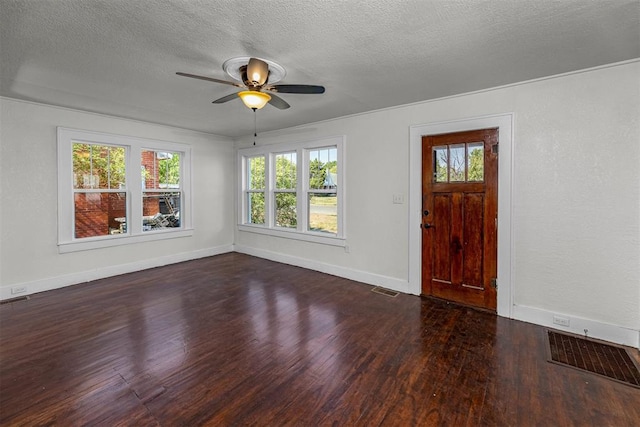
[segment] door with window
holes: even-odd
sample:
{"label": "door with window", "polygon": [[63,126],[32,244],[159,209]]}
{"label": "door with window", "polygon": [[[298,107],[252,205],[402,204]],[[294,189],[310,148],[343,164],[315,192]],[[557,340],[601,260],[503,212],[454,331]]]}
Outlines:
{"label": "door with window", "polygon": [[498,129],[486,129],[428,136],[422,138],[422,196],[423,202],[422,231],[422,293],[463,304],[492,310],[496,309],[498,157]]}

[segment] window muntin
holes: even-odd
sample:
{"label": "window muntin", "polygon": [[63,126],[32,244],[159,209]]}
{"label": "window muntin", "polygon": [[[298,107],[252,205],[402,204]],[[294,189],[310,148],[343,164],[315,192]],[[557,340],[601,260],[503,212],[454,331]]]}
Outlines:
{"label": "window muntin", "polygon": [[[57,131],[58,143],[58,246],[61,253],[93,249],[172,237],[192,235],[190,204],[191,197],[190,168],[190,149],[187,145],[111,134],[71,129],[59,127]],[[143,200],[150,195],[158,199],[171,198],[171,208],[179,211],[179,227],[176,222],[159,233],[143,233]],[[141,156],[143,151],[152,151],[162,157],[174,152],[179,158],[179,178],[172,177],[172,169],[167,176],[158,167],[158,178],[149,189],[143,179]]]}
{"label": "window muntin", "polygon": [[[239,164],[242,170],[242,190],[243,196],[239,198],[239,223],[241,231],[250,231],[330,244],[344,245],[344,237],[342,189],[342,154],[344,142],[342,136],[323,140],[300,143],[278,144],[262,147],[253,147],[239,150]],[[256,169],[251,160],[263,156],[267,161],[264,174],[266,187],[264,190],[266,206],[259,213],[265,217],[259,224],[253,220],[254,213],[252,195],[259,190],[262,195],[263,188],[253,189],[251,177]]]}
{"label": "window muntin", "polygon": [[484,142],[470,142],[468,143],[438,146],[433,147],[433,179],[435,183],[458,182],[484,182]]}

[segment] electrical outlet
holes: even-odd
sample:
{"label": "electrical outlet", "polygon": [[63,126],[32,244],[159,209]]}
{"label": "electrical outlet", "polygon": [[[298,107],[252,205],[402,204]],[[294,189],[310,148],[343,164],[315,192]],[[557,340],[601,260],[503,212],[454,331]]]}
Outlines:
{"label": "electrical outlet", "polygon": [[570,319],[566,317],[555,315],[553,317],[553,322],[554,324],[566,327],[569,327],[570,323]]}
{"label": "electrical outlet", "polygon": [[27,292],[27,287],[25,286],[21,286],[19,287],[15,287],[11,288],[11,294],[19,294]]}

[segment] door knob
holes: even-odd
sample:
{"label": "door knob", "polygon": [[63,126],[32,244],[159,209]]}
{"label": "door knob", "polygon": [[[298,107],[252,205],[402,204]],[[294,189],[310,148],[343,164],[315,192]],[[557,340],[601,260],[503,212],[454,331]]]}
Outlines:
{"label": "door knob", "polygon": [[426,229],[433,228],[435,227],[431,224],[425,223],[426,224],[422,224],[422,227]]}

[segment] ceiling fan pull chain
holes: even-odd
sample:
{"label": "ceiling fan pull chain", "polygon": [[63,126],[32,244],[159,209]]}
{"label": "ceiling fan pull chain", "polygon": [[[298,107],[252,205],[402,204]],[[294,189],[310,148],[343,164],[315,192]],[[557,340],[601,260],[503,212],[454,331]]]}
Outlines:
{"label": "ceiling fan pull chain", "polygon": [[253,144],[254,146],[256,145],[257,131],[257,108],[252,108],[252,109],[254,113],[254,140]]}

